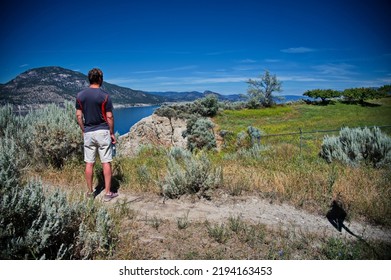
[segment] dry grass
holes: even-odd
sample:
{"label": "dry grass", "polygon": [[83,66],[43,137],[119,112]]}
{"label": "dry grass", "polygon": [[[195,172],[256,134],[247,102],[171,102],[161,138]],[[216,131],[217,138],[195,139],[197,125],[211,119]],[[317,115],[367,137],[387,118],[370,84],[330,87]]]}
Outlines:
{"label": "dry grass", "polygon": [[174,223],[166,220],[156,229],[151,227],[147,221],[139,220],[133,223],[131,228],[124,231],[112,259],[180,259],[184,260],[197,259],[204,259],[208,260],[221,259],[286,259],[291,260],[296,259],[300,260],[307,259],[385,259],[390,258],[390,245],[374,242],[368,243],[343,239],[338,239],[301,232],[289,231],[279,228],[272,229],[260,224],[249,223],[234,217],[225,223],[211,224],[207,221],[193,223],[184,229],[178,229]]}
{"label": "dry grass", "polygon": [[[233,143],[219,153],[209,152],[208,156],[215,166],[221,166],[223,170],[223,182],[219,190],[235,197],[248,194],[257,195],[274,203],[284,202],[311,212],[324,215],[329,209],[331,201],[338,196],[344,200],[350,219],[369,221],[374,224],[391,227],[391,173],[389,167],[378,169],[366,166],[356,168],[348,167],[338,163],[328,164],[318,156],[323,134],[305,135],[300,144],[298,136],[262,139],[262,144],[266,147],[257,158],[248,158],[238,157]],[[126,205],[121,205],[114,212],[120,223],[120,239],[113,253],[113,259],[325,259],[343,258],[348,259],[373,259],[390,258],[390,244],[366,243],[359,241],[338,240],[326,237],[268,228],[261,224],[252,224],[238,220],[236,227],[225,220],[225,224],[209,224],[205,222],[192,222],[183,227],[172,221],[157,221],[142,219],[129,211]],[[261,129],[264,125],[269,133],[291,132],[291,128],[302,125],[311,130],[315,124],[324,128],[334,128],[347,119],[333,120],[333,116],[340,117],[344,111],[349,110],[349,117],[357,109],[363,114],[367,114],[371,124],[376,118],[376,109],[381,109],[381,123],[388,121],[384,116],[390,108],[390,100],[386,100],[385,108],[357,108],[351,105],[339,104],[329,109],[311,106],[306,107],[281,107],[264,112],[260,111],[228,112],[217,118],[218,126],[224,128],[230,127],[236,132],[245,130],[248,125],[258,124]],[[113,165],[122,192],[144,192],[156,194],[160,193],[158,182],[164,178],[167,168],[167,150],[147,147],[135,158],[117,158]],[[54,185],[65,186],[84,190],[84,165],[80,163],[67,163],[62,170],[48,169],[40,171],[38,175],[44,180]],[[359,117],[360,125],[365,124],[365,118]],[[325,118],[317,116],[326,110]]]}

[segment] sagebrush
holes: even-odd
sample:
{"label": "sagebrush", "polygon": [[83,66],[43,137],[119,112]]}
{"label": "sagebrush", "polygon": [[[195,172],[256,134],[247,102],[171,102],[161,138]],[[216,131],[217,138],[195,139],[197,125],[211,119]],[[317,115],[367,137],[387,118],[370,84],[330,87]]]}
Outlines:
{"label": "sagebrush", "polygon": [[322,145],[320,155],[330,163],[334,160],[338,160],[351,166],[358,166],[361,162],[371,165],[375,167],[379,167],[391,164],[391,138],[385,134],[383,134],[379,128],[375,127],[371,129],[367,128],[351,128],[345,127],[340,130],[339,136],[336,137],[332,136],[325,136]]}
{"label": "sagebrush", "polygon": [[0,109],[0,233],[0,259],[88,259],[108,256],[115,245],[116,237],[115,228],[109,212],[91,201],[84,198],[70,200],[64,192],[45,185],[38,181],[30,181],[22,176],[24,169],[29,166],[34,165],[61,167],[66,160],[81,153],[78,148],[82,140],[76,126],[73,106],[69,103],[63,108],[56,105],[51,105],[42,110],[31,112],[25,116],[18,116],[14,114],[11,106],[6,106]]}
{"label": "sagebrush", "polygon": [[190,157],[185,156],[183,159],[177,159],[170,155],[168,158],[168,169],[167,174],[162,181],[159,182],[163,196],[170,198],[176,198],[186,194],[197,194],[200,196],[208,196],[208,192],[220,185],[222,181],[222,169],[219,167],[214,167],[205,154],[201,154],[200,156],[193,155]]}

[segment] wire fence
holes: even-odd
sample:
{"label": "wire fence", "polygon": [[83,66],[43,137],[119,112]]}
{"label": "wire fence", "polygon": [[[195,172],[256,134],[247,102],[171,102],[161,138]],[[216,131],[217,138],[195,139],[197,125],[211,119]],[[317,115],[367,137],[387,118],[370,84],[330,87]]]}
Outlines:
{"label": "wire fence", "polygon": [[[299,127],[297,132],[282,133],[274,134],[266,134],[262,135],[261,140],[264,144],[271,143],[287,143],[299,146],[301,155],[303,148],[312,146],[318,141],[323,140],[324,136],[330,134],[334,135],[339,133],[342,128],[325,130],[320,130],[304,131]],[[349,128],[370,128],[377,127],[381,129],[385,134],[391,135],[391,125],[384,125],[378,126],[373,126],[351,127]],[[268,140],[268,138],[276,138],[280,136],[280,140]],[[311,141],[312,145],[308,143]]]}

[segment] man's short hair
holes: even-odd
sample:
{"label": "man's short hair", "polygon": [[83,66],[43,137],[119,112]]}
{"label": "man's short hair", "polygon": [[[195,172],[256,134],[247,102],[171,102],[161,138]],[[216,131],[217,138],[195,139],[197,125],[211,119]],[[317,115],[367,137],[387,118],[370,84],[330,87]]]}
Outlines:
{"label": "man's short hair", "polygon": [[101,86],[103,82],[103,72],[98,68],[94,68],[90,70],[88,74],[88,77],[90,84],[97,84]]}

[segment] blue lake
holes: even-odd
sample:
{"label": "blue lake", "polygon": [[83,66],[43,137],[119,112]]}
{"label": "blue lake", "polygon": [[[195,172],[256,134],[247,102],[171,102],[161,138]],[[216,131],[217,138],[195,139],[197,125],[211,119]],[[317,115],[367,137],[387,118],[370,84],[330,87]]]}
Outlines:
{"label": "blue lake", "polygon": [[[123,108],[114,108],[115,127],[115,131],[122,135],[129,132],[130,128],[136,123],[143,118],[151,115],[160,106],[156,105],[154,106],[137,107]],[[284,101],[277,101],[277,103],[284,103],[290,101],[296,101],[303,98],[303,96],[295,96],[289,95],[284,97]],[[306,99],[312,99],[307,97],[306,97]]]}
{"label": "blue lake", "polygon": [[119,108],[115,108],[113,112],[114,113],[115,127],[115,131],[122,135],[129,132],[130,128],[136,123],[143,118],[152,115],[155,109],[156,109],[160,106],[146,106],[145,107],[141,107]]}

